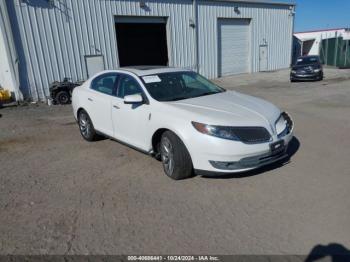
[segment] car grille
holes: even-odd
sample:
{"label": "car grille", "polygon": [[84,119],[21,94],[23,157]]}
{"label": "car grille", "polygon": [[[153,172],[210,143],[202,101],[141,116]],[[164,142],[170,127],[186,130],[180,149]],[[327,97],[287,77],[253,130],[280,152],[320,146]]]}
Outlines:
{"label": "car grille", "polygon": [[234,129],[234,131],[235,135],[243,142],[249,144],[254,144],[268,142],[271,140],[271,136],[269,132],[263,127],[238,127]]}
{"label": "car grille", "polygon": [[306,74],[304,73],[309,74],[313,73],[313,68],[311,67],[306,67],[302,68],[298,70],[297,71],[298,74]]}

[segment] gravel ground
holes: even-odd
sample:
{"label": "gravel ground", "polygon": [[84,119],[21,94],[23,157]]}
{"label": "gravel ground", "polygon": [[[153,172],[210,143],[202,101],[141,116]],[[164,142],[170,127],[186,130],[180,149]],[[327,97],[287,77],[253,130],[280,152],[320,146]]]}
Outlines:
{"label": "gravel ground", "polygon": [[56,106],[34,105],[0,109],[0,254],[297,254],[306,255],[317,245],[339,244],[348,250],[350,246],[350,164],[350,70],[326,69],[326,81],[305,83],[288,83],[288,71],[229,77],[216,80],[222,86],[265,98],[286,110],[294,117],[296,127],[290,161],[282,165],[275,165],[249,173],[217,178],[196,177],[182,181],[172,181],[163,174],[160,162],[125,146],[107,139],[92,143],[85,142],[81,137],[72,115],[71,106]]}

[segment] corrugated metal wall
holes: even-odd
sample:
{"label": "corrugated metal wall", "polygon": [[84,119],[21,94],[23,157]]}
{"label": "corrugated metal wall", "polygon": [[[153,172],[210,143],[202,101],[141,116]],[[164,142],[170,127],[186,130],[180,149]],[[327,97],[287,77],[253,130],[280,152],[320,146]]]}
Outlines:
{"label": "corrugated metal wall", "polygon": [[[250,46],[251,50],[250,68],[250,72],[259,72],[259,46],[268,44],[268,70],[273,70],[290,67],[291,58],[293,19],[289,6],[264,4],[233,3],[231,2],[208,2],[204,1],[199,4],[198,10],[199,26],[199,57],[200,73],[210,78],[214,78],[218,76],[218,45],[217,41],[218,26],[217,22],[218,18],[246,18],[251,19],[251,42]],[[234,12],[234,7],[238,7],[238,12]]]}
{"label": "corrugated metal wall", "polygon": [[[61,80],[65,77],[71,77],[73,81],[85,79],[87,74],[84,55],[104,55],[105,69],[118,68],[118,56],[115,29],[115,18],[120,15],[131,16],[159,16],[168,18],[168,40],[169,60],[170,66],[187,67],[193,68],[195,64],[195,31],[190,25],[190,19],[194,20],[193,0],[154,0],[146,1],[146,7],[142,8],[138,0],[56,0],[52,1],[42,0],[12,0],[7,2],[10,17],[20,64],[20,80],[22,91],[27,97],[31,97],[35,100],[42,99],[49,96],[49,83],[56,80]],[[251,27],[252,34],[251,41],[251,72],[259,71],[259,44],[264,44],[265,39],[269,47],[269,70],[288,67],[290,62],[290,57],[292,30],[292,18],[288,6],[218,2],[200,1],[198,7],[199,67],[202,74],[210,78],[214,78],[218,76],[217,53],[217,18],[223,17],[232,18],[252,18]],[[234,6],[239,6],[240,14],[234,12]]]}
{"label": "corrugated metal wall", "polygon": [[12,0],[7,2],[16,41],[17,49],[23,50],[20,55],[21,77],[21,84],[27,96],[31,97],[36,100],[42,99],[49,96],[49,83],[55,80],[61,80],[66,76],[76,80],[85,79],[87,74],[84,56],[103,54],[105,63],[105,69],[118,68],[118,57],[115,30],[115,16],[119,15],[136,16],[155,16],[168,17],[169,29],[168,35],[171,46],[169,46],[169,56],[170,65],[186,67],[194,65],[194,30],[189,25],[189,20],[193,17],[192,0],[164,1],[147,1],[147,8],[140,8],[140,1],[94,0],[55,0],[52,6],[49,1],[42,0],[30,1]]}

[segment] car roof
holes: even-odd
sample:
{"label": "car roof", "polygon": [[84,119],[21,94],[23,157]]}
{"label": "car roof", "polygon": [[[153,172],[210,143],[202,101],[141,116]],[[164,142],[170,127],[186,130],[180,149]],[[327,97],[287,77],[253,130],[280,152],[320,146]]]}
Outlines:
{"label": "car roof", "polygon": [[127,66],[129,67],[124,67],[118,68],[118,70],[130,72],[135,74],[138,76],[142,76],[158,74],[165,73],[176,72],[187,71],[191,71],[191,70],[183,68],[170,67],[164,66]]}

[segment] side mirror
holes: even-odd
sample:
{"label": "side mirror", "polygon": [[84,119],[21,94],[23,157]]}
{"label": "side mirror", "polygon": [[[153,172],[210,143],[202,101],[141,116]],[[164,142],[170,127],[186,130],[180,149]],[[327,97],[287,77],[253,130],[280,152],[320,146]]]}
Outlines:
{"label": "side mirror", "polygon": [[132,95],[128,95],[124,97],[124,104],[139,104],[144,102],[143,98],[141,94],[136,94]]}

